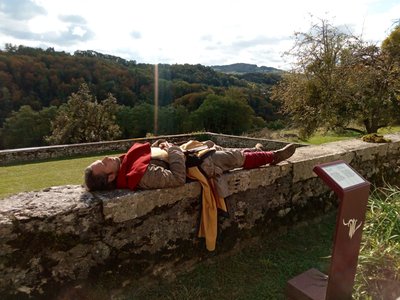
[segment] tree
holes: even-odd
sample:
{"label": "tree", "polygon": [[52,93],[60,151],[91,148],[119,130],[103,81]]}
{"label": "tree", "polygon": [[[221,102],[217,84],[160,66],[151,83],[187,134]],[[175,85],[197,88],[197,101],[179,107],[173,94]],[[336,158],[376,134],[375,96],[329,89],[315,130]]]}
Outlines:
{"label": "tree", "polygon": [[169,105],[160,108],[159,115],[159,134],[175,134],[184,133],[188,131],[189,114],[187,109],[183,106],[179,105],[173,106],[175,105]]}
{"label": "tree", "polygon": [[352,68],[348,75],[348,97],[346,97],[352,105],[352,114],[355,120],[364,125],[367,132],[372,133],[376,132],[379,128],[387,126],[391,123],[394,118],[395,112],[395,102],[393,102],[393,96],[395,91],[393,88],[394,81],[391,80],[391,74],[393,70],[393,64],[388,60],[388,56],[383,53],[379,47],[372,45],[358,43],[358,48],[353,53],[348,64]]}
{"label": "tree", "polygon": [[56,114],[57,108],[55,107],[46,108],[38,112],[33,110],[29,105],[23,105],[17,112],[13,112],[5,121],[1,130],[0,130],[2,142],[3,143],[2,147],[7,148],[17,148],[41,146],[46,144],[44,137],[50,133],[51,121]]}
{"label": "tree", "polygon": [[201,105],[191,116],[193,125],[195,130],[200,130],[204,129],[208,131],[230,134],[240,134],[247,131],[252,128],[255,117],[254,111],[252,109],[246,102],[239,98],[231,98],[227,96],[221,96],[210,94],[207,97]]}
{"label": "tree", "polygon": [[382,50],[386,52],[389,56],[391,59],[395,60],[400,61],[400,25],[397,25],[392,31],[389,35],[382,43]]}
{"label": "tree", "polygon": [[388,80],[389,80],[391,88],[393,92],[393,100],[396,104],[397,109],[400,102],[400,25],[397,25],[389,35],[382,43],[382,51],[391,66]]}
{"label": "tree", "polygon": [[[12,101],[11,94],[8,88],[7,87],[4,87],[0,88],[0,126],[1,126],[9,113],[12,111]],[[2,75],[0,70],[0,81],[1,79],[1,75]]]}
{"label": "tree", "polygon": [[117,113],[117,122],[123,134],[123,138],[145,137],[147,133],[152,133],[154,130],[154,105],[146,103],[142,103],[133,107],[121,106]]}
{"label": "tree", "polygon": [[363,126],[368,133],[374,132],[381,127],[387,125],[391,120],[392,105],[389,100],[390,94],[385,78],[388,68],[381,54],[380,49],[364,42],[361,38],[345,33],[325,20],[321,20],[321,24],[314,24],[308,33],[296,33],[295,38],[295,46],[287,53],[294,57],[295,63],[291,71],[284,74],[280,83],[273,87],[271,98],[282,101],[284,111],[290,115],[294,125],[300,129],[300,134],[304,137],[311,135],[317,128],[336,129],[344,128],[355,122]]}
{"label": "tree", "polygon": [[115,117],[118,107],[116,100],[110,93],[106,99],[99,102],[95,97],[91,95],[87,83],[82,83],[77,93],[72,93],[67,103],[60,107],[60,109],[52,125],[52,135],[46,139],[52,144],[64,144],[73,143],[92,142],[116,139],[120,134],[119,126],[116,124]]}

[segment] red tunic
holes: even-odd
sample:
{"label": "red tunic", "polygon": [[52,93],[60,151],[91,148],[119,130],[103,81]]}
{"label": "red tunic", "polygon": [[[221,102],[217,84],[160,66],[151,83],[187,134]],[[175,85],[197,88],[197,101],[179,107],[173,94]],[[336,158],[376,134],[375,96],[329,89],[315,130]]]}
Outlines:
{"label": "red tunic", "polygon": [[134,190],[138,184],[145,172],[150,161],[151,157],[151,150],[149,142],[144,144],[139,143],[135,143],[129,150],[128,152],[120,157],[121,163],[117,178],[116,189],[128,189]]}

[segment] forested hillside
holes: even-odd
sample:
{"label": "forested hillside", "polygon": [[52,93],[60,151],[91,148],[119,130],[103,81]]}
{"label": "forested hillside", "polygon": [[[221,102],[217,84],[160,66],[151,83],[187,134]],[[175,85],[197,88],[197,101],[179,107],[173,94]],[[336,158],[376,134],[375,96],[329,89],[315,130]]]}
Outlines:
{"label": "forested hillside", "polygon": [[[154,129],[154,65],[140,63],[93,51],[76,51],[73,55],[50,48],[46,50],[6,44],[5,51],[0,51],[0,147],[8,148],[45,145],[58,140],[50,138],[54,131],[54,123],[61,111],[65,112],[73,94],[85,95],[87,101],[100,104],[111,97],[115,98],[116,106],[114,118],[119,128],[118,133],[113,138],[126,138],[139,137],[150,133],[167,134],[182,133],[195,130],[207,130],[226,133],[239,134],[253,129],[275,120],[278,116],[279,104],[269,99],[269,88],[280,79],[279,73],[262,73],[226,74],[202,65],[170,65],[162,64],[158,66],[158,76],[159,97],[158,126]],[[84,83],[88,89],[77,93]],[[71,138],[57,142],[72,142]],[[76,121],[69,119],[69,123]]]}
{"label": "forested hillside", "polygon": [[275,68],[263,66],[259,67],[257,65],[253,64],[239,63],[235,63],[237,64],[223,65],[216,65],[211,67],[216,71],[222,72],[225,73],[242,74],[249,73],[282,73],[282,70],[277,69]]}

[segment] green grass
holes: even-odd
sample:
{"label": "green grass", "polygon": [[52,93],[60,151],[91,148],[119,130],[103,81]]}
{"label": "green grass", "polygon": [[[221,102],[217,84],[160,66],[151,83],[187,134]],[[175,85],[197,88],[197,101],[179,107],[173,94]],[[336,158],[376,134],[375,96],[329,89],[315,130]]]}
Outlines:
{"label": "green grass", "polygon": [[378,130],[378,134],[388,134],[393,133],[400,132],[400,126],[390,126],[392,127],[387,127],[381,128]]}
{"label": "green grass", "polygon": [[[170,283],[161,282],[157,285],[153,284],[146,287],[141,284],[134,284],[124,289],[114,286],[114,291],[118,291],[118,299],[149,299],[168,299],[172,300],[197,299],[284,299],[284,291],[287,280],[311,268],[315,268],[327,274],[328,270],[336,218],[336,213],[330,213],[322,218],[320,223],[290,230],[286,235],[261,238],[257,243],[248,243],[243,250],[230,256],[221,257],[217,256],[197,266],[194,270],[178,276],[176,280]],[[374,191],[369,200],[360,253],[355,285],[353,291],[353,299],[393,299],[384,294],[393,290],[396,296],[400,296],[400,191],[398,187],[388,186]],[[107,288],[99,282],[93,289],[107,293]],[[385,283],[394,283],[391,290]]]}
{"label": "green grass", "polygon": [[301,141],[303,142],[314,145],[318,145],[326,143],[344,140],[352,139],[362,136],[360,135],[351,134],[345,135],[340,135],[332,133],[329,133],[325,135],[314,135],[309,138],[309,139]]}
{"label": "green grass", "polygon": [[[357,138],[361,138],[364,134],[355,131],[347,130],[339,133],[331,131],[324,131],[320,130],[307,139],[302,139],[294,136],[298,136],[298,130],[292,129],[287,129],[283,130],[277,131],[271,133],[267,138],[277,139],[281,138],[289,142],[297,142],[314,145],[318,145],[326,143]],[[400,126],[392,126],[379,129],[378,132],[379,135],[400,132]],[[260,131],[260,137],[263,137],[263,133]],[[257,134],[253,134],[252,137],[257,137]],[[291,137],[285,137],[286,135]]]}
{"label": "green grass", "polygon": [[331,131],[318,131],[309,138],[305,140],[301,140],[301,142],[314,145],[319,145],[325,143],[351,139],[358,138],[362,136],[362,134],[354,131],[347,130],[340,133],[335,132]]}
{"label": "green grass", "polygon": [[392,282],[397,282],[397,296],[400,296],[400,188],[387,185],[386,187],[374,190],[369,200],[359,260],[358,272],[356,277],[355,296],[361,299],[388,299],[381,295],[390,288],[385,284]]}
{"label": "green grass", "polygon": [[[310,137],[311,138],[304,140],[300,141],[309,144],[316,145],[337,141],[352,139],[357,138],[361,138],[364,134],[359,133],[354,131],[346,130],[345,132],[341,133],[336,133],[331,131],[325,132],[318,132]],[[391,126],[393,127],[388,127],[382,128],[378,130],[378,134],[388,134],[393,133],[400,132],[400,126]]]}
{"label": "green grass", "polygon": [[[329,258],[331,251],[336,216],[332,213],[322,218],[322,222],[299,228],[293,229],[287,234],[278,236],[276,235],[264,237],[252,243],[248,243],[245,248],[235,254],[227,256],[216,256],[206,262],[201,263],[192,271],[178,276],[176,280],[170,283],[164,282],[147,286],[140,284],[134,284],[120,291],[118,299],[172,299],[176,300],[185,299],[255,299],[284,299],[284,291],[287,280],[311,268],[316,268],[324,272],[328,270]],[[105,291],[111,290],[100,284],[94,290],[101,289]],[[115,292],[119,287],[113,287]]]}
{"label": "green grass", "polygon": [[53,186],[75,184],[83,184],[83,170],[92,162],[104,156],[105,155],[95,155],[93,156],[64,159],[13,165],[7,166],[0,166],[0,199],[16,193],[27,191],[33,191]]}

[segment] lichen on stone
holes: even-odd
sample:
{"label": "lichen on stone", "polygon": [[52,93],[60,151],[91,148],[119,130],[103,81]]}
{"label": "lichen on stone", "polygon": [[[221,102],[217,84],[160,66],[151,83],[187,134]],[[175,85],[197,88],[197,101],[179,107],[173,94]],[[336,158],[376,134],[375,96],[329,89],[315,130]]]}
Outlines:
{"label": "lichen on stone", "polygon": [[377,133],[372,133],[363,136],[362,139],[364,142],[377,143],[390,143],[391,141],[391,140],[386,138],[382,135],[378,135]]}

